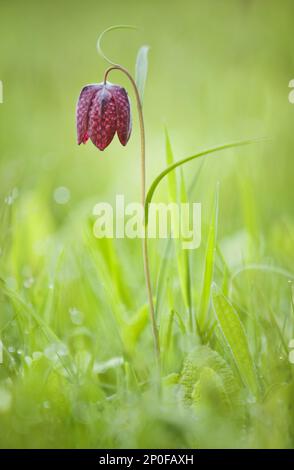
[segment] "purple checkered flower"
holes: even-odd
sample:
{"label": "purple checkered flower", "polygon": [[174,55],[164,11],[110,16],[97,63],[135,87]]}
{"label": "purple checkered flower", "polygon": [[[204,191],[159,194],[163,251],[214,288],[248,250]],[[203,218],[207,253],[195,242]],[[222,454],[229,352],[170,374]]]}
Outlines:
{"label": "purple checkered flower", "polygon": [[78,144],[86,143],[89,138],[98,149],[102,151],[110,144],[116,132],[122,145],[126,145],[129,139],[131,131],[131,123],[130,102],[126,90],[119,86],[108,83],[93,84],[85,86],[81,91],[77,105],[76,116]]}

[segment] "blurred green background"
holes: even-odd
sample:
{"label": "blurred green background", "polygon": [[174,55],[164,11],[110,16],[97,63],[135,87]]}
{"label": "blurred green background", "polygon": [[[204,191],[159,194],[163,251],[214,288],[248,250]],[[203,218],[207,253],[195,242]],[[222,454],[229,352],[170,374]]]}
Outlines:
{"label": "blurred green background", "polygon": [[[114,32],[105,39],[104,46],[109,56],[133,70],[137,48],[143,43],[151,46],[149,74],[145,97],[149,176],[153,177],[164,164],[163,125],[168,125],[177,158],[188,155],[201,147],[249,137],[274,137],[278,140],[262,155],[254,153],[254,157],[246,156],[252,186],[258,187],[261,216],[271,220],[292,207],[292,201],[285,188],[290,187],[292,138],[293,108],[288,101],[288,83],[293,77],[293,49],[290,41],[292,24],[293,3],[289,1],[248,1],[134,2],[64,2],[1,2],[1,39],[0,43],[1,77],[4,87],[4,103],[1,108],[1,192],[5,195],[13,186],[40,191],[54,212],[54,219],[61,223],[67,213],[59,213],[52,201],[52,189],[63,184],[71,190],[71,208],[90,196],[100,197],[117,191],[137,195],[138,186],[138,128],[134,109],[134,132],[128,148],[121,148],[117,142],[101,155],[91,144],[80,148],[75,145],[75,104],[81,88],[88,83],[102,81],[105,65],[96,52],[96,39],[102,30],[112,24],[135,24],[140,28],[140,32],[130,31]],[[207,171],[212,186],[214,173],[225,180],[228,193],[229,208],[237,224],[238,206],[234,207],[231,195],[236,189],[236,169],[244,162],[230,158],[224,161],[209,161]],[[113,73],[112,81],[127,84],[122,76]]]}
{"label": "blurred green background", "polygon": [[[260,263],[291,271],[293,264],[293,193],[294,105],[289,103],[289,81],[294,78],[293,24],[294,4],[292,0],[223,0],[75,1],[0,1],[0,79],[3,83],[4,102],[0,106],[0,198],[1,202],[0,275],[4,288],[1,298],[1,332],[6,361],[12,361],[13,366],[0,365],[0,424],[0,446],[40,446],[224,446],[228,445],[291,446],[291,431],[285,431],[288,437],[269,436],[258,429],[260,440],[234,441],[234,430],[226,438],[221,430],[209,439],[203,437],[212,424],[204,425],[202,437],[190,438],[194,423],[181,415],[176,423],[166,425],[166,415],[153,433],[158,411],[149,409],[154,400],[148,396],[132,407],[132,418],[122,406],[129,399],[120,395],[119,414],[99,409],[99,421],[92,421],[94,403],[106,396],[110,401],[126,378],[124,374],[101,380],[101,394],[90,376],[65,395],[51,413],[46,407],[50,400],[38,387],[50,369],[48,365],[37,364],[35,372],[29,372],[25,358],[48,348],[55,334],[69,347],[74,358],[72,366],[88,371],[84,361],[104,361],[122,354],[120,330],[144,304],[146,297],[138,242],[124,241],[114,245],[95,241],[91,231],[93,206],[100,201],[113,201],[116,194],[125,194],[127,200],[138,200],[140,191],[139,132],[135,105],[133,109],[133,132],[129,143],[124,149],[116,139],[102,154],[89,142],[84,146],[76,146],[75,107],[80,91],[85,84],[102,81],[106,65],[96,52],[97,36],[107,27],[117,24],[138,25],[139,31],[115,31],[104,38],[104,50],[111,58],[133,71],[138,48],[143,44],[150,45],[149,68],[144,100],[147,141],[147,177],[149,184],[165,165],[164,125],[168,128],[176,160],[213,145],[249,138],[269,138],[269,142],[231,151],[189,164],[184,171],[187,182],[201,169],[193,195],[194,200],[202,203],[203,228],[201,249],[193,254],[192,268],[193,302],[199,302],[207,235],[216,184],[220,182],[220,206],[218,240],[227,264],[232,271],[246,263]],[[256,318],[271,309],[277,314],[281,325],[289,311],[291,296],[286,274],[283,278],[263,274],[246,278],[238,293],[244,309],[250,306]],[[152,357],[149,324],[144,323],[143,337],[127,357],[141,382],[146,383]],[[192,348],[190,338],[188,342],[180,340],[180,354],[170,357],[166,373],[178,372],[183,354]],[[276,380],[281,346],[278,340],[271,366],[266,366],[267,386]],[[152,265],[154,285],[160,262],[161,245],[152,244]],[[48,393],[58,397],[65,388],[62,375],[53,379]],[[269,337],[251,349],[259,360],[268,354]],[[134,105],[132,90],[124,77],[114,71],[110,80],[126,87]],[[181,310],[179,282],[170,267],[177,306]],[[265,333],[252,322],[248,327],[250,341]],[[127,420],[133,421],[128,434],[117,436],[111,427],[122,429]],[[287,363],[287,343],[293,331],[289,325],[285,332],[283,361]],[[60,205],[56,188],[67,187],[66,202]],[[165,183],[156,195],[157,200],[167,199]],[[279,411],[269,412],[274,427],[279,421]],[[276,382],[290,384],[288,365],[287,373]],[[47,415],[36,411],[40,403],[44,405]]]}

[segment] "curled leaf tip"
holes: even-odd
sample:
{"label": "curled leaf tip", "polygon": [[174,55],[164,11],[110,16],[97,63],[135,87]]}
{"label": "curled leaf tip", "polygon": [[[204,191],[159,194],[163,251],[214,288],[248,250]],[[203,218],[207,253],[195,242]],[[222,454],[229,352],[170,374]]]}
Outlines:
{"label": "curled leaf tip", "polygon": [[102,32],[99,36],[97,42],[97,50],[99,55],[111,65],[118,65],[118,64],[111,60],[104,52],[101,45],[102,41],[102,40],[107,33],[114,30],[119,29],[131,29],[135,30],[139,29],[139,28],[133,25],[115,25],[109,27]]}

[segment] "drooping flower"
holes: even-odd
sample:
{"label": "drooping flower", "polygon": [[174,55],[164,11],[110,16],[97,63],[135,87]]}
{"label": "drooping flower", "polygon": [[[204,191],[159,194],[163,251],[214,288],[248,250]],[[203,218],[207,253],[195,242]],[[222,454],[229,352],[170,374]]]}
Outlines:
{"label": "drooping flower", "polygon": [[126,145],[129,139],[131,131],[131,121],[130,104],[127,92],[124,88],[108,83],[93,84],[85,86],[81,92],[78,100],[76,114],[77,132],[78,144],[86,143],[89,138],[98,149],[102,151],[110,144],[116,132],[122,145]]}

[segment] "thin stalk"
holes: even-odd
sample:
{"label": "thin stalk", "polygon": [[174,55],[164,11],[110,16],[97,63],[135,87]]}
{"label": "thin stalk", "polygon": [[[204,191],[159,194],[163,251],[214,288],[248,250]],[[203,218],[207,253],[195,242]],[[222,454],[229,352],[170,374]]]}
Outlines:
{"label": "thin stalk", "polygon": [[[117,64],[110,67],[106,70],[104,77],[104,84],[106,82],[108,75],[112,70],[118,70],[124,73],[130,81],[134,90],[136,98],[140,129],[141,153],[141,202],[144,210],[145,206],[146,192],[146,175],[145,152],[145,132],[143,112],[142,105],[138,89],[134,79],[127,69]],[[142,243],[144,270],[145,280],[148,298],[148,299],[154,344],[155,355],[159,373],[160,371],[160,348],[159,335],[155,315],[155,311],[152,293],[151,279],[150,272],[148,249],[148,242],[147,237],[148,233],[147,226],[145,222],[145,210],[144,212],[144,235]]]}

